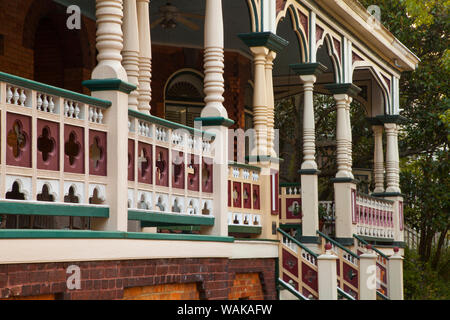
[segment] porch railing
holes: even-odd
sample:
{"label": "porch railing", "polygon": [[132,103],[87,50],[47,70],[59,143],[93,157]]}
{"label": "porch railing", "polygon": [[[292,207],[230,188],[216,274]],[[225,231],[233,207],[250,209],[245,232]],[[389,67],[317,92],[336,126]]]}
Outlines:
{"label": "porch railing", "polygon": [[314,300],[318,299],[318,268],[317,261],[318,255],[309,249],[297,240],[279,228],[278,231],[281,238],[281,244],[279,247],[279,261],[280,279],[291,286],[297,292],[309,300]]}
{"label": "porch railing", "polygon": [[154,116],[130,109],[128,123],[128,154],[129,158],[128,175],[128,197],[129,219],[141,221],[141,227],[184,225],[214,225],[213,212],[214,208],[213,189],[213,165],[214,151],[211,146],[214,136],[202,131],[165,120]]}
{"label": "porch railing", "polygon": [[[377,287],[377,293],[379,293],[379,297],[388,297],[388,269],[389,257],[384,254],[376,248],[372,247],[372,249],[377,255],[376,267]],[[356,241],[356,249],[358,256],[366,252],[367,246],[369,243],[357,235],[353,235]]]}
{"label": "porch railing", "polygon": [[356,300],[359,299],[359,257],[353,252],[327,236],[323,233],[319,231],[316,232],[320,236],[321,242],[321,247],[322,252],[325,252],[325,245],[327,242],[331,244],[331,251],[338,257],[337,262],[337,271],[338,287],[344,291],[347,294],[351,296]]}
{"label": "porch railing", "polygon": [[29,228],[52,229],[88,229],[90,217],[109,217],[108,198],[106,193],[107,175],[106,169],[107,157],[107,145],[106,134],[108,130],[107,120],[109,115],[110,102],[0,72],[1,151],[0,178],[0,210],[2,216],[0,228],[16,229]]}
{"label": "porch railing", "polygon": [[262,229],[262,221],[263,217],[261,205],[261,181],[260,176],[261,168],[255,166],[234,162],[230,162],[228,166],[228,227],[229,233],[242,233],[256,235],[260,234]]}
{"label": "porch railing", "polygon": [[358,193],[356,196],[356,231],[358,235],[377,238],[394,239],[394,227],[393,214],[394,210],[393,205],[393,201],[387,200]]}

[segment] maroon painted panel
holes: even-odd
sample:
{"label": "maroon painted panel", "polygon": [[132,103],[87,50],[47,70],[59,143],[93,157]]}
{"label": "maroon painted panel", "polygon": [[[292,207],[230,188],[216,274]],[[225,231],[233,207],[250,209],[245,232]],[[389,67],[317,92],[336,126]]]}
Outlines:
{"label": "maroon painted panel", "polygon": [[343,287],[344,292],[345,292],[353,297],[353,298],[358,299],[358,293],[350,288],[350,287],[344,284],[344,289]]}
{"label": "maroon painted panel", "polygon": [[169,160],[169,156],[168,149],[166,148],[159,147],[157,146],[155,150],[156,152],[155,157],[156,155],[156,172],[155,181],[156,185],[168,187],[169,183],[169,175],[168,177],[169,171],[169,166],[168,168]]}
{"label": "maroon painted panel", "polygon": [[[402,232],[403,228],[404,221],[403,212],[403,201],[399,201],[399,228]],[[393,223],[392,222],[391,227],[393,227]]]}
{"label": "maroon painted panel", "polygon": [[352,267],[344,261],[343,264],[343,274],[344,280],[351,284],[356,288],[358,288],[358,271]]}
{"label": "maroon painted panel", "polygon": [[253,208],[252,207],[252,199],[251,184],[245,183],[243,185],[243,207],[249,209]]}
{"label": "maroon painted panel", "polygon": [[231,182],[232,181],[228,180],[228,207],[231,207],[232,204],[231,200],[232,198],[231,194],[232,196],[231,187]]}
{"label": "maroon painted panel", "polygon": [[317,271],[314,270],[306,264],[307,263],[302,262],[302,282],[306,284],[311,288],[316,291],[318,290],[318,280]]}
{"label": "maroon painted panel", "polygon": [[68,125],[64,125],[64,172],[77,173],[81,174],[84,173],[84,154],[85,150],[84,143],[84,128]]}
{"label": "maroon painted panel", "polygon": [[6,130],[7,134],[7,146],[6,163],[9,165],[25,167],[31,167],[31,149],[32,145],[31,124],[31,118],[27,116],[7,112],[7,126]]}
{"label": "maroon painted panel", "polygon": [[138,159],[137,163],[138,167],[138,181],[142,183],[151,184],[152,182],[152,171],[153,166],[152,151],[152,145],[140,142],[138,144]]}
{"label": "maroon painted panel", "polygon": [[271,170],[271,214],[274,215],[278,215],[279,213],[279,181],[278,183],[279,178],[279,174],[276,170]]}
{"label": "maroon painted panel", "polygon": [[285,269],[295,276],[298,277],[298,261],[297,257],[296,257],[287,251],[288,250],[283,249],[282,251],[282,255],[283,267]]}
{"label": "maroon painted panel", "polygon": [[337,275],[339,278],[340,274],[340,261],[338,258],[336,261],[336,269]]}
{"label": "maroon painted panel", "polygon": [[302,218],[301,203],[301,197],[297,198],[286,199],[286,218],[289,219],[298,219]]}
{"label": "maroon painted panel", "polygon": [[189,162],[187,170],[188,177],[187,181],[188,185],[188,190],[195,191],[199,191],[200,179],[200,174],[199,157],[194,155],[188,155]]}
{"label": "maroon painted panel", "polygon": [[37,169],[51,170],[58,171],[59,169],[59,124],[54,122],[47,121],[38,119],[37,124],[37,154]]}
{"label": "maroon painted panel", "polygon": [[202,169],[202,191],[205,192],[212,193],[213,191],[213,159],[207,158],[203,158]]}
{"label": "maroon painted panel", "polygon": [[299,287],[298,284],[299,283],[284,273],[283,274],[283,281],[291,285],[292,286],[298,291]]}
{"label": "maroon painted panel", "polygon": [[356,191],[357,190],[353,189],[351,191],[351,201],[352,219],[352,223],[355,224],[357,223],[357,219],[356,214],[357,216],[356,199]]}
{"label": "maroon painted panel", "polygon": [[233,198],[232,196],[233,202],[233,207],[239,208],[243,207],[242,206],[241,198],[242,200],[241,191],[241,183],[237,182],[233,182],[233,192],[232,190]]}
{"label": "maroon painted panel", "polygon": [[134,175],[135,163],[135,153],[134,148],[135,144],[134,140],[130,139],[128,141],[128,180],[130,181],[134,181],[135,179]]}
{"label": "maroon painted panel", "polygon": [[385,286],[381,285],[380,285],[378,289],[376,290],[386,296],[388,295],[387,288]]}
{"label": "maroon painted panel", "polygon": [[311,298],[311,296],[316,299],[317,299],[319,298],[307,289],[304,286],[302,289],[302,293],[305,297],[310,298]]}
{"label": "maroon painted panel", "polygon": [[260,208],[260,186],[258,185],[254,185],[252,186],[253,190],[253,209],[259,210]]}
{"label": "maroon painted panel", "polygon": [[107,176],[107,133],[94,130],[89,130],[89,174],[94,175]]}
{"label": "maroon painted panel", "polygon": [[184,181],[185,179],[185,166],[184,153],[179,151],[172,151],[172,187],[180,189],[184,189],[185,185]]}

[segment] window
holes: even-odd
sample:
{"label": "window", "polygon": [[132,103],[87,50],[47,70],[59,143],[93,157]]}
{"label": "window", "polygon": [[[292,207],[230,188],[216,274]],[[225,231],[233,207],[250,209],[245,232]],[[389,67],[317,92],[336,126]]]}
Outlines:
{"label": "window", "polygon": [[204,106],[203,77],[199,74],[193,71],[181,71],[170,79],[166,87],[165,98],[165,118],[170,121],[193,127],[195,118],[199,117]]}

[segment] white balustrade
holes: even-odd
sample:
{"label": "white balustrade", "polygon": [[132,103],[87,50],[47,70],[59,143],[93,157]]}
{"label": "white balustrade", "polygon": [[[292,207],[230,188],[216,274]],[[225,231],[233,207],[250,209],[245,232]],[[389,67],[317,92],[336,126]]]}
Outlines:
{"label": "white balustrade", "polygon": [[393,206],[391,201],[358,194],[356,198],[357,230],[357,234],[360,235],[379,238],[393,238],[394,234],[393,217]]}
{"label": "white balustrade", "polygon": [[29,105],[30,100],[31,96],[30,91],[19,87],[8,85],[6,87],[6,103],[24,107]]}
{"label": "white balustrade", "polygon": [[51,113],[57,113],[56,107],[55,104],[55,98],[52,96],[42,93],[37,92],[36,95],[36,107],[38,111],[41,111]]}

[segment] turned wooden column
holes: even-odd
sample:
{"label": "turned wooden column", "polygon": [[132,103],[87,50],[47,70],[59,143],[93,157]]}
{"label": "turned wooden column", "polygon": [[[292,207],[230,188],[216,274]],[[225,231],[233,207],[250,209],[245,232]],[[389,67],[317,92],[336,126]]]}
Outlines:
{"label": "turned wooden column", "polygon": [[391,193],[400,193],[399,182],[399,163],[398,140],[398,131],[397,124],[393,123],[385,123],[384,125],[386,133],[386,187],[387,185],[386,192]]}
{"label": "turned wooden column", "polygon": [[149,9],[149,0],[137,0],[138,27],[139,31],[139,47],[140,51],[139,56],[139,68],[138,109],[143,112],[150,113],[151,108],[150,104],[151,100],[151,73],[152,69],[151,64],[152,58],[151,43]]}
{"label": "turned wooden column", "polygon": [[374,176],[375,186],[374,193],[384,193],[384,166],[383,143],[383,126],[379,125],[372,125],[372,129],[374,133]]}
{"label": "turned wooden column", "polygon": [[[136,0],[124,0],[124,15],[123,22],[124,46],[122,51],[123,59],[122,64],[127,72],[128,82],[138,87],[139,83],[138,79],[139,77],[139,35]],[[138,109],[138,98],[139,94],[137,89],[129,94],[129,108],[136,110]]]}
{"label": "turned wooden column", "polygon": [[276,52],[270,50],[266,58],[265,71],[267,99],[267,145],[268,155],[274,157],[278,156],[275,149],[274,143],[275,138],[274,119],[274,106],[275,108],[273,85],[273,62],[276,57]]}
{"label": "turned wooden column", "polygon": [[98,63],[94,69],[92,75],[92,79],[119,79],[127,82],[127,74],[121,63],[122,61],[122,57],[121,52],[123,48],[122,17],[123,19],[122,0],[96,0],[96,22],[97,26],[96,39],[96,47],[98,51],[97,59]]}
{"label": "turned wooden column", "polygon": [[223,96],[224,90],[224,80],[223,76],[224,70],[224,29],[223,25],[222,0],[206,0],[205,24],[204,31],[204,71],[205,75],[204,80],[205,106],[202,112],[202,117],[221,117],[228,118],[227,112],[223,105],[224,100]]}

